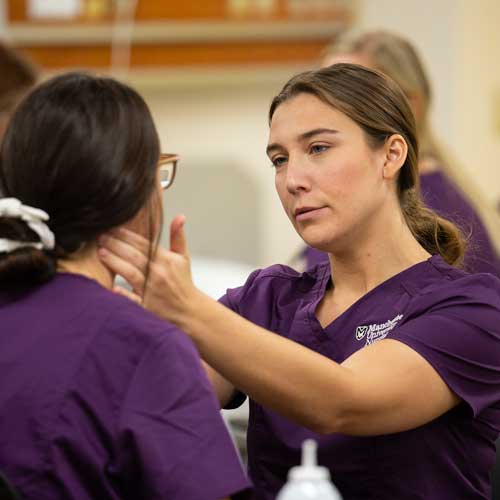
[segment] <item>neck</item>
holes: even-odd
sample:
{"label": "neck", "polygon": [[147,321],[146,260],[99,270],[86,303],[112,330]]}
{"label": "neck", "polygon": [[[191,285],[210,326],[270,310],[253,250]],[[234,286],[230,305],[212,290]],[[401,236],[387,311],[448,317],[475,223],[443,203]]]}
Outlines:
{"label": "neck", "polygon": [[81,275],[96,281],[104,287],[108,289],[112,289],[114,278],[114,274],[100,262],[97,252],[97,245],[91,245],[82,249],[65,259],[59,259],[57,268],[58,272],[64,272]]}
{"label": "neck", "polygon": [[389,278],[418,263],[428,259],[430,255],[417,241],[411,232],[398,209],[395,216],[383,218],[383,223],[372,224],[370,229],[360,229],[352,239],[352,243],[345,246],[345,250],[337,252],[330,253],[331,274],[334,285],[335,294],[344,294],[358,297],[363,295]]}

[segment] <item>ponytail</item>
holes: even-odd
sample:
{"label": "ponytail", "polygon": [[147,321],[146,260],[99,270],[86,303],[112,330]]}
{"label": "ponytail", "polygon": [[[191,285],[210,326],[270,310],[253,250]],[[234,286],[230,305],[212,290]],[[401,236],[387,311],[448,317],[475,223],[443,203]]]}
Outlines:
{"label": "ponytail", "polygon": [[424,206],[421,200],[418,188],[413,187],[402,192],[400,203],[405,220],[413,235],[424,249],[431,254],[438,254],[449,264],[460,268],[463,263],[466,241],[461,231],[451,222],[439,216],[432,210]]}
{"label": "ponytail", "polygon": [[0,289],[8,287],[23,287],[41,284],[48,281],[54,277],[57,267],[56,258],[53,252],[37,248],[34,246],[40,242],[40,238],[35,231],[30,228],[24,220],[7,217],[0,217],[0,239],[19,242],[19,247],[9,251],[4,251],[0,252]]}

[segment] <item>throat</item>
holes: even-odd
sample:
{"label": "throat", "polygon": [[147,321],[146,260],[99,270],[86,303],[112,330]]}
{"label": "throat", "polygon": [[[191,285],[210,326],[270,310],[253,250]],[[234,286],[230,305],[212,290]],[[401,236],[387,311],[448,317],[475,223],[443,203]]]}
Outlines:
{"label": "throat", "polygon": [[334,286],[330,283],[322,299],[318,305],[315,312],[318,321],[323,329],[332,323],[346,311],[364,295],[354,295],[340,298],[335,292]]}

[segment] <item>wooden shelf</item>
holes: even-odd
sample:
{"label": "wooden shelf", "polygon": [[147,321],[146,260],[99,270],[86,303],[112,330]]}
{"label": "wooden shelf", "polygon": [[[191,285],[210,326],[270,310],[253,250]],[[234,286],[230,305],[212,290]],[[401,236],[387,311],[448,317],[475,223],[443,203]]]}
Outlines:
{"label": "wooden shelf", "polygon": [[[167,45],[159,44],[133,45],[131,52],[131,69],[156,67],[210,65],[229,65],[275,63],[306,63],[318,59],[326,41],[315,41],[288,42],[265,42],[245,43],[229,42],[206,44],[183,44]],[[109,66],[111,61],[111,52],[109,46],[100,45],[67,47],[57,46],[32,45],[20,47],[21,51],[27,55],[43,68],[52,69],[73,67],[86,68],[104,68]]]}
{"label": "wooden shelf", "polygon": [[[323,19],[290,19],[284,8],[285,0],[279,0],[277,9],[267,19],[235,18],[229,14],[226,0],[214,0],[198,2],[181,2],[142,0],[138,4],[134,25],[130,29],[131,40],[130,65],[133,70],[153,67],[222,66],[263,64],[306,64],[318,59],[323,48],[339,30],[349,26],[353,17],[353,10],[341,6],[331,10],[330,15]],[[26,0],[9,0],[8,23],[6,29],[6,38],[15,46],[30,57],[42,68],[52,70],[60,68],[104,68],[110,65],[112,40],[118,26],[105,16],[98,20],[80,18],[69,21],[29,21],[26,16]],[[111,9],[114,2],[108,1]]]}
{"label": "wooden shelf", "polygon": [[[169,0],[138,0],[135,17],[136,21],[169,20],[185,21],[202,20],[218,21],[235,19],[256,20],[292,20],[298,17],[303,20],[334,20],[344,22],[352,18],[352,13],[357,5],[357,0],[331,0],[322,2],[319,10],[315,8],[304,8],[308,5],[313,5],[315,0],[308,0],[299,11],[292,9],[288,0],[272,0],[270,8],[262,8],[256,0],[241,0],[237,1],[227,0],[185,0],[181,2],[176,2]],[[81,14],[69,22],[76,23],[82,23],[99,21],[108,22],[114,17],[116,10],[116,2],[112,0],[83,0],[83,9]],[[69,21],[47,20],[29,20],[28,15],[27,0],[7,0],[8,22],[57,22],[66,23]],[[234,9],[236,4],[242,5],[244,8]]]}

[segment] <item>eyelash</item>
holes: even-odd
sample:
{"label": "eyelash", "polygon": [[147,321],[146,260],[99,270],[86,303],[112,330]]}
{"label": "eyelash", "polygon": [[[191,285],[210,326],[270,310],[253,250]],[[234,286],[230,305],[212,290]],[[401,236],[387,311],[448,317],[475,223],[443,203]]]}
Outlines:
{"label": "eyelash", "polygon": [[[320,154],[325,151],[329,149],[329,146],[322,144],[314,144],[309,148],[309,152],[313,154]],[[315,148],[323,148],[321,151],[315,152],[312,150]]]}
{"label": "eyelash", "polygon": [[283,165],[281,164],[277,164],[278,161],[282,160],[286,160],[286,157],[282,156],[278,156],[272,159],[271,160],[271,167],[274,168],[278,168]]}
{"label": "eyelash", "polygon": [[[322,144],[314,144],[309,147],[309,153],[311,154],[318,155],[322,153],[330,148],[330,146]],[[288,159],[284,156],[277,156],[271,160],[271,167],[273,168],[277,168],[281,166],[283,165],[277,163],[281,160],[285,160]],[[314,151],[315,148],[321,148],[321,151]]]}

